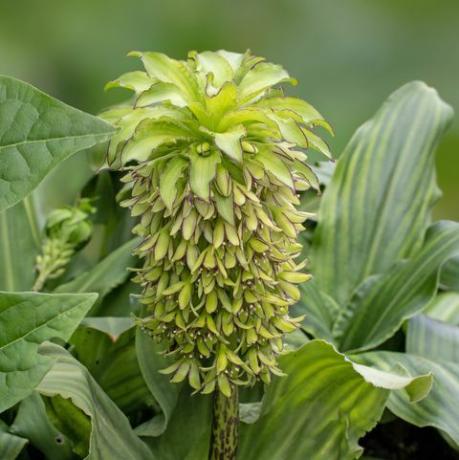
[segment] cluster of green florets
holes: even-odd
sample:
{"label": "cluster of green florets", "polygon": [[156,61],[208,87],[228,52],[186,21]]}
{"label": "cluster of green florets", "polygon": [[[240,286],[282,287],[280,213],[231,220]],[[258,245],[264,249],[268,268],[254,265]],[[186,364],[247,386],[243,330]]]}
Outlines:
{"label": "cluster of green florets", "polygon": [[34,286],[34,290],[41,290],[47,280],[57,278],[63,274],[68,264],[76,249],[89,240],[92,232],[92,224],[90,220],[90,215],[94,213],[95,209],[91,204],[90,200],[86,199],[82,199],[75,205],[53,210],[49,215],[46,221],[45,230],[45,237],[42,247],[42,252],[37,257],[36,262],[37,278]]}
{"label": "cluster of green florets", "polygon": [[311,147],[328,155],[326,144],[311,130],[318,125],[330,129],[320,114],[307,103],[299,99],[286,97],[274,86],[292,80],[284,69],[248,54],[219,52],[190,53],[188,61],[177,61],[158,53],[133,53],[142,58],[147,72],[130,72],[108,85],[128,88],[136,92],[134,105],[114,108],[104,116],[120,128],[109,146],[108,161],[129,171],[123,178],[130,195],[121,205],[131,207],[132,215],[141,219],[133,231],[144,239],[135,253],[145,261],[134,279],[143,287],[141,300],[147,307],[148,315],[140,321],[141,327],[164,343],[168,354],[175,358],[175,363],[163,372],[173,374],[171,381],[179,382],[187,378],[192,387],[205,394],[217,388],[228,396],[232,385],[251,384],[259,378],[269,383],[271,374],[280,374],[275,357],[283,349],[283,335],[297,329],[300,318],[289,317],[289,307],[301,297],[296,284],[309,280],[310,275],[301,272],[306,263],[294,261],[302,249],[296,238],[310,214],[296,210],[299,200],[297,192],[318,187],[317,178],[307,164],[303,149]]}

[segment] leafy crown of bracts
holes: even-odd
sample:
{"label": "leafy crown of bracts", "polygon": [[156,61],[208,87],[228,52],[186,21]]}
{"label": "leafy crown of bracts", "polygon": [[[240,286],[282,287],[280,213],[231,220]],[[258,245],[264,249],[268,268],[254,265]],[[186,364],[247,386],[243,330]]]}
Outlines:
{"label": "leafy crown of bracts", "polygon": [[300,272],[306,265],[295,261],[302,248],[296,238],[309,214],[296,209],[300,202],[297,192],[319,187],[318,180],[308,164],[304,149],[312,148],[329,157],[328,145],[313,131],[318,125],[331,132],[330,126],[310,104],[298,98],[286,97],[277,86],[282,83],[296,83],[284,69],[250,53],[240,54],[220,50],[216,52],[190,53],[187,60],[175,60],[156,52],[130,53],[141,58],[146,70],[126,73],[106,86],[127,88],[135,92],[134,104],[110,109],[102,116],[119,128],[108,146],[108,164],[128,170],[123,180],[130,196],[121,203],[141,219],[133,231],[144,239],[135,252],[145,262],[134,278],[143,288],[141,302],[146,305],[148,316],[139,320],[141,327],[166,345],[166,351],[173,359],[173,364],[162,372],[172,374],[172,382],[187,380],[196,391],[210,393],[217,389],[229,396],[233,385],[252,384],[259,378],[268,384],[272,374],[280,374],[276,357],[283,347],[283,335],[297,329],[300,318],[289,318],[289,307],[301,297],[296,284],[309,280],[310,275]]}

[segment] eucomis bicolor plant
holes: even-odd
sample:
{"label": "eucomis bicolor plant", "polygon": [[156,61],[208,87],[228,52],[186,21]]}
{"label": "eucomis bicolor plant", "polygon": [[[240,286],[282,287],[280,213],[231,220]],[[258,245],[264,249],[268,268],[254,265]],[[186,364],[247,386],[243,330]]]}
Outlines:
{"label": "eucomis bicolor plant", "polygon": [[163,372],[171,374],[173,383],[187,380],[196,391],[210,393],[217,389],[229,397],[234,386],[252,384],[258,379],[269,384],[271,374],[280,374],[276,357],[283,348],[283,336],[297,328],[300,319],[289,317],[289,307],[301,297],[296,284],[309,280],[304,261],[296,261],[302,248],[296,238],[310,214],[298,210],[300,192],[312,188],[318,189],[318,181],[307,162],[306,149],[314,149],[329,157],[327,145],[313,129],[320,126],[331,132],[331,128],[318,111],[301,99],[285,96],[279,85],[295,82],[284,69],[249,53],[239,54],[221,50],[216,52],[190,53],[187,60],[175,60],[156,52],[135,52],[130,54],[141,59],[146,71],[130,72],[109,83],[107,87],[123,87],[135,91],[133,103],[108,110],[103,117],[119,128],[109,144],[108,164],[127,171],[123,180],[130,196],[122,202],[140,220],[134,230],[143,240],[135,252],[144,261],[134,280],[142,286],[141,302],[146,305],[147,316],[139,320],[141,327],[166,345],[167,352],[175,362]]}

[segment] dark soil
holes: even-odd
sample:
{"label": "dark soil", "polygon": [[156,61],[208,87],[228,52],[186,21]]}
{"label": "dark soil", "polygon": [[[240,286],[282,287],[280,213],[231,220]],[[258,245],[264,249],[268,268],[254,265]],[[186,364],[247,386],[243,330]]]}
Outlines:
{"label": "dark soil", "polygon": [[419,428],[404,422],[398,419],[384,424],[378,425],[375,429],[366,435],[359,443],[365,448],[364,457],[372,458],[379,460],[459,460],[459,453],[453,450],[437,431],[433,428]]}

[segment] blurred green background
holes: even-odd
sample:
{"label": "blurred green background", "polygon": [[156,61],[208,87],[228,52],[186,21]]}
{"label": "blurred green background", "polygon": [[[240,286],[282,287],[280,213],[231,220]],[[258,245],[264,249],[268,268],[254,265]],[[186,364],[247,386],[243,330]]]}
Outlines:
{"label": "blurred green background", "polygon": [[[70,104],[94,113],[124,97],[121,93],[103,91],[104,83],[122,73],[139,67],[138,61],[125,57],[129,50],[158,50],[183,59],[189,49],[203,50],[223,48],[234,51],[243,51],[248,48],[274,62],[283,64],[301,83],[293,91],[313,103],[333,124],[337,135],[330,143],[337,157],[356,128],[370,116],[390,93],[405,82],[415,79],[423,80],[437,89],[443,98],[459,112],[459,0],[236,0],[228,1],[206,0],[40,0],[0,0],[0,72],[26,80]],[[443,195],[436,208],[436,218],[459,218],[459,115],[441,144],[437,157],[439,182]]]}

